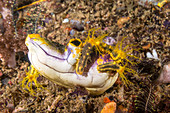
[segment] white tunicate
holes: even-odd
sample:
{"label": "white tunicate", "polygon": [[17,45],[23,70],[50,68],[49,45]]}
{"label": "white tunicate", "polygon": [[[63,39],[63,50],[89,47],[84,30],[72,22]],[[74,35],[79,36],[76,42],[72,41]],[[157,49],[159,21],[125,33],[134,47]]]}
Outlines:
{"label": "white tunicate", "polygon": [[152,54],[153,52],[153,56],[155,59],[159,59],[158,56],[158,55],[155,49],[153,49]]}
{"label": "white tunicate", "polygon": [[147,52],[146,54],[147,58],[153,58],[153,57],[150,52]]}

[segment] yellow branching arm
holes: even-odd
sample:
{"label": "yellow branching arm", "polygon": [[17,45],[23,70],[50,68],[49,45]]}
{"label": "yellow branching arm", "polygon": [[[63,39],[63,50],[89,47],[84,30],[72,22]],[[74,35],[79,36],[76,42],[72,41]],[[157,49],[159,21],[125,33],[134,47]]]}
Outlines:
{"label": "yellow branching arm", "polygon": [[41,84],[37,83],[37,78],[39,75],[38,71],[31,65],[32,66],[28,67],[28,72],[26,72],[27,77],[26,75],[25,79],[24,77],[21,83],[21,85],[25,92],[27,92],[27,89],[29,91],[31,95],[35,95],[36,92],[33,90],[33,85],[38,89],[36,90],[40,90],[40,88],[44,88]]}

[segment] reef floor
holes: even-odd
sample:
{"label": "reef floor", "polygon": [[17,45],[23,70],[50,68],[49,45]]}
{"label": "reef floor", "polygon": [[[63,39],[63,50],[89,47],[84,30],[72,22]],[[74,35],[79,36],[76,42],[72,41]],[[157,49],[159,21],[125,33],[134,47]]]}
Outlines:
{"label": "reef floor", "polygon": [[[109,34],[108,36],[113,38],[116,41],[120,41],[122,37],[126,36],[128,37],[123,45],[133,44],[142,49],[141,51],[134,53],[141,58],[141,62],[137,66],[131,67],[138,72],[140,78],[127,74],[126,76],[134,85],[129,87],[125,86],[120,77],[113,86],[101,95],[95,96],[88,95],[84,88],[78,86],[74,88],[68,89],[58,85],[41,76],[36,80],[46,89],[37,90],[33,83],[33,85],[36,95],[32,95],[21,87],[21,81],[26,75],[27,68],[30,64],[27,54],[27,50],[16,52],[16,65],[14,68],[10,68],[0,60],[0,113],[69,113],[100,113],[104,106],[112,101],[116,102],[116,113],[166,113],[170,112],[170,86],[169,84],[170,80],[169,76],[170,66],[170,58],[169,53],[170,49],[169,30],[169,2],[166,2],[161,8],[157,6],[157,2],[153,4],[149,4],[144,0],[86,0],[83,1],[79,0],[45,0],[32,5],[30,5],[22,9],[16,10],[13,16],[15,25],[14,26],[18,34],[23,34],[26,39],[27,34],[37,33],[48,40],[65,45],[73,38],[78,38],[83,41],[86,39],[87,33],[91,28],[101,28],[100,32]],[[25,6],[34,2],[34,0],[17,0],[14,8]]]}

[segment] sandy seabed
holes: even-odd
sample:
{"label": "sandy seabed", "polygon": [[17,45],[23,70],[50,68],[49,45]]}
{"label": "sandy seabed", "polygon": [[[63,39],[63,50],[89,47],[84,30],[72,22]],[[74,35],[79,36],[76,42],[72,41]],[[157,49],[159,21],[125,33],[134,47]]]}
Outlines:
{"label": "sandy seabed", "polygon": [[[16,0],[13,10],[9,7],[6,8],[12,10],[12,17],[13,25],[8,28],[15,31],[14,35],[18,34],[18,38],[7,39],[2,36],[10,36],[7,30],[8,26],[4,24],[4,28],[0,28],[3,35],[1,35],[1,39],[8,40],[0,44],[4,44],[9,46],[0,46],[0,56],[3,56],[5,61],[0,61],[0,112],[5,113],[53,113],[57,112],[66,113],[100,113],[106,103],[113,101],[116,103],[116,113],[168,113],[170,107],[169,82],[169,65],[170,58],[169,53],[170,49],[169,30],[169,2],[160,8],[154,4],[150,4],[143,0],[144,3],[138,0],[98,0],[94,1],[90,0],[85,1],[77,0],[46,0],[19,10],[15,11],[16,8],[31,4],[35,0]],[[36,95],[32,95],[21,87],[21,81],[26,75],[27,68],[30,64],[27,54],[28,51],[24,43],[27,34],[38,33],[43,37],[51,41],[66,45],[70,39],[75,38],[81,39],[83,41],[86,39],[88,31],[92,28],[101,28],[100,33],[107,33],[116,41],[120,41],[122,37],[128,37],[124,43],[124,45],[131,44],[137,45],[136,47],[141,48],[140,51],[134,54],[141,58],[141,62],[136,66],[130,67],[139,73],[140,79],[130,74],[125,75],[134,85],[129,87],[125,86],[120,77],[113,86],[101,95],[95,96],[88,95],[86,90],[83,88],[78,86],[74,88],[70,89],[65,88],[54,83],[42,76],[38,77],[37,81],[46,89],[37,90],[33,85]],[[10,68],[7,61],[11,53],[15,53],[16,59],[16,67]],[[158,54],[156,58],[153,54],[149,59],[147,56],[148,52],[154,54]],[[2,8],[0,11],[2,14]],[[2,31],[5,29],[6,27],[6,31]]]}

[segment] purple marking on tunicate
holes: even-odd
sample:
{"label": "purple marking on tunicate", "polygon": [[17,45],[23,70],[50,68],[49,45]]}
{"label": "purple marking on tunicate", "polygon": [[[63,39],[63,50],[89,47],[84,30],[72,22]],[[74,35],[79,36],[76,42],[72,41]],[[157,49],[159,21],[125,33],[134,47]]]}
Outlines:
{"label": "purple marking on tunicate", "polygon": [[54,56],[48,53],[39,45],[38,45],[44,52],[46,55],[52,57],[56,59],[62,60],[66,60],[67,58],[66,59],[57,57],[58,56]]}
{"label": "purple marking on tunicate", "polygon": [[[50,68],[51,69],[59,73],[75,73],[75,72],[62,72],[62,71],[57,70],[56,69],[40,61],[40,59],[38,57],[37,53],[36,54],[38,61],[43,65],[44,65]],[[32,55],[31,55],[32,56]],[[31,58],[32,58],[32,57]]]}
{"label": "purple marking on tunicate", "polygon": [[110,59],[110,55],[109,54],[105,54],[104,59],[104,63],[108,62],[112,62],[114,60]]}
{"label": "purple marking on tunicate", "polygon": [[71,50],[73,50],[69,47],[67,48],[68,54],[67,58],[63,59],[65,58],[60,58],[56,56],[51,55],[44,50],[41,46],[32,40],[29,41],[36,47],[38,46],[38,47],[42,49],[47,56],[50,56],[56,59],[61,60],[66,60],[68,63],[68,59],[70,55],[72,53]]}
{"label": "purple marking on tunicate", "polygon": [[46,55],[52,57],[56,59],[62,60],[66,60],[67,58],[66,59],[57,57],[57,56],[50,55],[50,54],[46,52],[48,51],[46,51],[38,44],[32,40],[30,40],[32,44],[39,47],[39,49],[40,47],[42,51],[43,50]]}
{"label": "purple marking on tunicate", "polygon": [[[44,65],[55,71],[59,73],[69,73],[76,74],[78,80],[80,80],[80,78],[78,74],[77,75],[76,71],[72,72],[63,72],[59,71],[52,67],[40,61],[40,59],[38,57],[37,52],[36,55],[39,62],[43,65]],[[32,54],[31,57],[30,59],[32,59]],[[33,65],[34,65],[34,64],[33,63]],[[93,67],[94,67],[94,66],[93,65]]]}
{"label": "purple marking on tunicate", "polygon": [[68,63],[68,57],[70,56],[71,52],[72,49],[68,47],[67,49],[68,53],[68,55],[66,59]]}
{"label": "purple marking on tunicate", "polygon": [[76,74],[78,80],[80,80],[80,78],[76,72],[77,71],[73,72]]}
{"label": "purple marking on tunicate", "polygon": [[[103,56],[98,57],[101,59],[103,59],[103,60],[102,64],[109,62],[110,62],[114,61],[110,59],[110,55],[109,54],[105,54],[103,58]],[[97,62],[97,59],[94,64],[99,65]],[[93,66],[93,65],[92,64],[92,66]]]}

